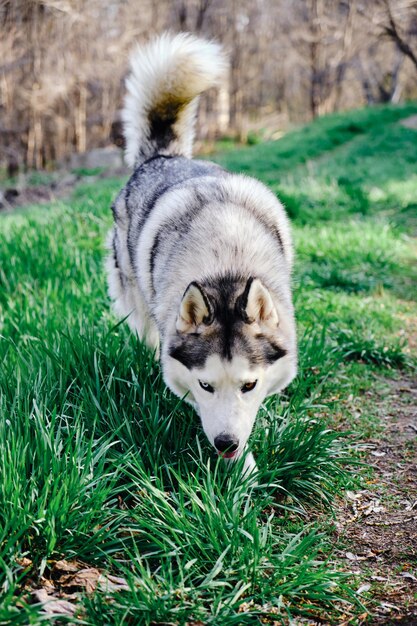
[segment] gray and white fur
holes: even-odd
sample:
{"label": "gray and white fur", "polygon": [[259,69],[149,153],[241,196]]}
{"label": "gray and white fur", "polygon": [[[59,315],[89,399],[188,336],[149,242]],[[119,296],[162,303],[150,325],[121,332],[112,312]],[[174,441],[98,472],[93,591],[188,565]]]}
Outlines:
{"label": "gray and white fur", "polygon": [[[257,180],[228,172],[213,163],[191,159],[195,118],[199,94],[209,87],[219,83],[228,67],[220,46],[187,34],[165,34],[133,52],[123,116],[126,140],[126,159],[135,171],[115,201],[113,209],[115,224],[109,236],[110,253],[108,260],[109,291],[116,311],[160,357],[165,383],[179,396],[184,396],[198,410],[206,436],[224,458],[235,459],[244,453],[259,408],[265,397],[283,389],[296,374],[296,337],[291,292],[292,246],[288,222],[284,209],[273,193]],[[252,455],[246,455],[246,469],[255,467]]]}

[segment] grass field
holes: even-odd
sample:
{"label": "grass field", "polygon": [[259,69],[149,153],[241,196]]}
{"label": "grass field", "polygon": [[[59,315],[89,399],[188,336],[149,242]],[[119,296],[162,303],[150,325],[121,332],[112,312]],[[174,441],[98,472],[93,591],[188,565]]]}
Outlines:
{"label": "grass field", "polygon": [[[159,368],[145,348],[111,315],[103,266],[105,235],[111,223],[110,204],[122,182],[107,180],[77,188],[71,199],[46,206],[30,207],[0,216],[0,539],[0,624],[80,623],[99,626],[130,624],[223,625],[288,623],[292,619],[338,624],[373,623],[365,608],[373,606],[355,592],[362,584],[336,558],[333,505],[345,490],[359,488],[372,470],[360,465],[360,441],[381,427],[371,406],[365,406],[358,420],[347,399],[359,398],[380,379],[416,365],[407,343],[408,328],[417,314],[415,253],[412,236],[417,226],[417,132],[399,125],[399,119],[417,114],[417,103],[399,107],[384,107],[331,116],[285,136],[282,140],[218,155],[219,163],[262,179],[282,198],[292,219],[297,258],[294,285],[300,349],[300,374],[284,395],[266,401],[251,440],[259,468],[258,485],[240,482],[239,467],[227,471],[215,458],[192,410],[165,389]],[[73,573],[82,568],[89,586]],[[101,586],[97,584],[97,568],[101,573]]]}

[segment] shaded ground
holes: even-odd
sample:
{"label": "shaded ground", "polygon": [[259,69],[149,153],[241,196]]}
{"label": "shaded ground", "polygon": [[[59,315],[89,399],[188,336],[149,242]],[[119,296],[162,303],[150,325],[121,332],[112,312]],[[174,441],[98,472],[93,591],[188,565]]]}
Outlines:
{"label": "shaded ground", "polygon": [[16,186],[18,185],[10,185],[0,190],[0,210],[6,211],[29,204],[35,204],[49,202],[69,195],[77,182],[77,177],[70,174],[63,176],[62,182],[52,182],[45,184]]}
{"label": "shaded ground", "polygon": [[417,427],[417,381],[405,377],[395,381],[388,381],[387,391],[380,393],[368,392],[368,399],[375,403],[383,426],[383,435],[368,441],[370,448],[364,460],[374,468],[374,478],[368,482],[369,488],[358,492],[348,492],[345,505],[340,512],[338,523],[342,541],[346,542],[346,551],[340,555],[351,563],[351,571],[361,575],[363,601],[374,614],[367,623],[378,625],[401,624],[417,625],[417,455],[416,451]]}
{"label": "shaded ground", "polygon": [[[127,168],[110,168],[108,169],[96,168],[97,170],[88,170],[76,172],[64,171],[57,171],[53,173],[39,173],[39,182],[32,183],[31,175],[22,175],[14,184],[10,181],[0,189],[0,211],[9,211],[17,207],[23,207],[27,205],[47,203],[68,197],[77,185],[87,182],[91,184],[106,178],[126,176],[129,172]],[[36,172],[34,176],[36,182]]]}

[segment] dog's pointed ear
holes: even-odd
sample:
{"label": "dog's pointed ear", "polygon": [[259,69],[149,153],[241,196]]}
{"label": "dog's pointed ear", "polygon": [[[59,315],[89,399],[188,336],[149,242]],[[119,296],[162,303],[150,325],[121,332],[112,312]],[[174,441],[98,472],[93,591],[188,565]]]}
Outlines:
{"label": "dog's pointed ear", "polygon": [[213,307],[209,297],[198,283],[192,282],[187,288],[182,299],[179,312],[176,323],[176,328],[179,333],[194,333],[199,332],[199,327],[203,324],[208,325],[212,323],[213,319]]}
{"label": "dog's pointed ear", "polygon": [[272,329],[276,328],[279,322],[278,314],[269,291],[259,279],[249,278],[242,294],[237,298],[236,305],[236,311],[245,322],[251,324],[256,322],[261,326],[267,326]]}

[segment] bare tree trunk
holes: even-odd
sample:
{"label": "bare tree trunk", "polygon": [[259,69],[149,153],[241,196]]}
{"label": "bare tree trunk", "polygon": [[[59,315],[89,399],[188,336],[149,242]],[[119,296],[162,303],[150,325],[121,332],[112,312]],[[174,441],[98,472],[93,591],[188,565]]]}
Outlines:
{"label": "bare tree trunk", "polygon": [[398,50],[398,57],[396,62],[390,74],[390,101],[398,104],[401,92],[401,87],[399,79],[401,70],[405,56]]}
{"label": "bare tree trunk", "polygon": [[87,146],[86,133],[86,116],[87,90],[84,84],[79,87],[79,97],[78,106],[76,110],[76,125],[75,129],[76,141],[76,146],[77,152],[81,153],[86,151]]}
{"label": "bare tree trunk", "polygon": [[343,32],[343,46],[339,56],[335,62],[336,68],[334,84],[335,84],[334,94],[330,111],[335,111],[339,110],[342,96],[342,88],[344,79],[352,51],[353,35],[355,28],[357,12],[357,0],[350,0],[347,6],[348,13]]}
{"label": "bare tree trunk", "polygon": [[310,70],[311,74],[310,81],[310,93],[309,95],[311,115],[313,119],[318,116],[319,112],[320,98],[320,76],[319,53],[319,45],[320,29],[318,5],[319,0],[310,0],[311,20],[311,40],[309,45],[310,57]]}
{"label": "bare tree trunk", "polygon": [[181,30],[186,30],[187,28],[187,17],[188,13],[187,9],[186,0],[182,0],[178,3],[178,7],[177,12],[179,26]]}
{"label": "bare tree trunk", "polygon": [[219,90],[218,97],[218,112],[217,123],[218,131],[222,134],[226,133],[230,125],[230,104],[229,83],[221,86]]}
{"label": "bare tree trunk", "polygon": [[210,0],[200,0],[197,12],[196,23],[196,29],[199,33],[202,29],[206,13],[208,9],[210,4]]}
{"label": "bare tree trunk", "polygon": [[42,133],[42,125],[39,112],[36,115],[34,126],[34,134],[35,156],[35,169],[40,169],[44,166],[43,156]]}
{"label": "bare tree trunk", "polygon": [[28,133],[27,145],[26,158],[26,162],[29,168],[34,166],[35,141],[35,136],[34,127],[31,122]]}
{"label": "bare tree trunk", "polygon": [[387,11],[388,17],[388,24],[383,27],[383,29],[386,34],[395,44],[402,53],[409,58],[414,65],[417,70],[417,55],[406,40],[404,35],[400,33],[400,29],[395,20],[391,9],[390,0],[383,0]]}
{"label": "bare tree trunk", "polygon": [[236,0],[232,0],[232,12],[231,16],[233,33],[233,49],[230,61],[230,126],[239,138],[242,139],[243,132],[242,115],[242,101],[241,78],[241,38],[237,22],[238,18],[238,14],[236,8]]}

